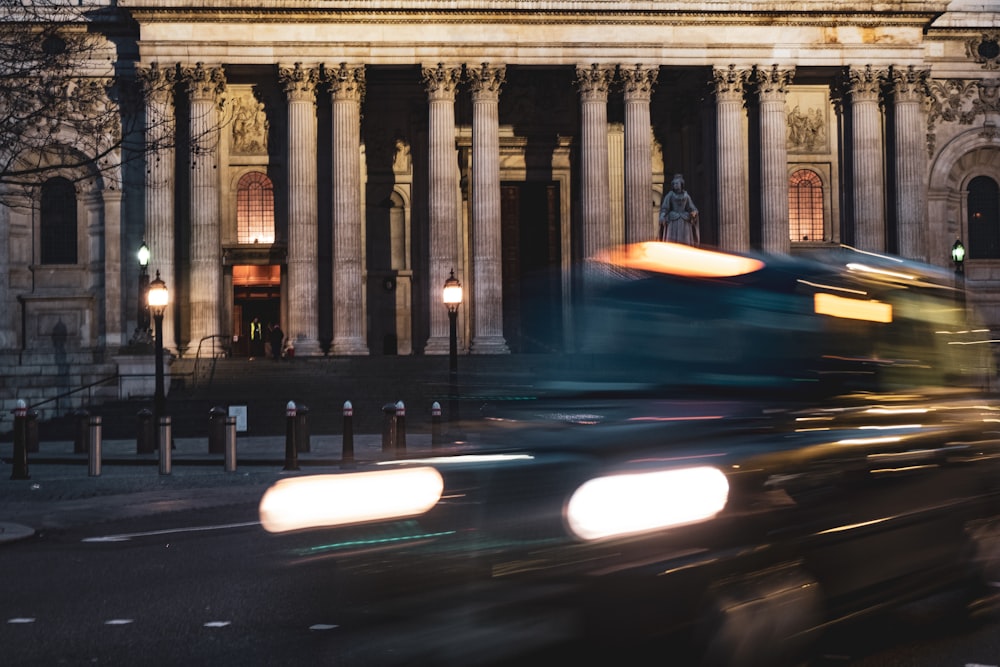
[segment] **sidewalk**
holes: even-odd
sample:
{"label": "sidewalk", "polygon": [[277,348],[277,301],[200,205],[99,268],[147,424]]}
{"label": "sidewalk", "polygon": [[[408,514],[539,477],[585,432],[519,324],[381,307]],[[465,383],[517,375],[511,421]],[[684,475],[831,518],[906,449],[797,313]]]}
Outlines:
{"label": "sidewalk", "polygon": [[[289,458],[284,436],[242,437],[237,433],[235,470],[226,470],[224,453],[209,453],[208,438],[174,438],[168,474],[161,473],[159,453],[138,454],[135,440],[102,440],[98,475],[91,475],[90,454],[74,453],[74,442],[41,442],[38,452],[28,452],[28,479],[13,479],[13,444],[0,442],[0,545],[29,537],[40,531],[122,518],[134,518],[162,512],[209,507],[257,500],[270,485],[284,476],[321,473],[340,469],[345,462],[342,435],[312,435],[308,451],[298,451]],[[383,452],[381,434],[356,434],[353,439],[354,461],[360,463],[396,458],[399,452]],[[406,434],[405,454],[419,454],[431,451],[430,434]]]}

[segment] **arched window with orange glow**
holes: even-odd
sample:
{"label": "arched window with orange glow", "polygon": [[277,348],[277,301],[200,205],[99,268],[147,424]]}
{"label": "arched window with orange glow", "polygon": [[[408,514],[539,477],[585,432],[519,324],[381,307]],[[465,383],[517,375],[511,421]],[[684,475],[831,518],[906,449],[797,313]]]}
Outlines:
{"label": "arched window with orange glow", "polygon": [[799,169],[792,173],[789,182],[789,232],[791,242],[824,241],[823,183],[819,175],[814,171],[807,169]]}
{"label": "arched window with orange glow", "polygon": [[265,243],[270,244],[274,242],[274,191],[272,181],[262,172],[249,172],[240,178],[237,188],[237,241],[241,244]]}
{"label": "arched window with orange glow", "polygon": [[1000,258],[1000,190],[995,180],[986,176],[977,176],[971,180],[968,186],[967,204],[968,216],[968,258],[975,259]]}

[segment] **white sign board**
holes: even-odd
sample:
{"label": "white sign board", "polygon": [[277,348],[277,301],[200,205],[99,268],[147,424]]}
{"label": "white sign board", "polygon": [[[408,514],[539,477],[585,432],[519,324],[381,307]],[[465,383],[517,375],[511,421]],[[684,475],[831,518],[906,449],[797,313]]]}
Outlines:
{"label": "white sign board", "polygon": [[236,418],[236,428],[237,432],[247,432],[247,406],[228,406],[228,415]]}

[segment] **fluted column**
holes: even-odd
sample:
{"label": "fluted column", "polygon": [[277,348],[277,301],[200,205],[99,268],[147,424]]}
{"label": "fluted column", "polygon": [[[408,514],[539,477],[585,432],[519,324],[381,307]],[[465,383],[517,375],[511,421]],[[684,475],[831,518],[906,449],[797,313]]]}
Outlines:
{"label": "fluted column", "polygon": [[577,67],[577,80],[581,104],[581,191],[582,252],[585,259],[610,246],[610,209],[609,190],[610,182],[608,144],[608,125],[607,104],[609,87],[615,71],[613,66],[593,64],[589,67]]}
{"label": "fluted column", "polygon": [[925,234],[925,214],[926,208],[925,183],[927,164],[927,155],[925,149],[925,135],[926,121],[924,117],[923,106],[927,90],[926,81],[929,73],[925,70],[919,72],[911,66],[905,70],[892,69],[891,74],[895,116],[896,214],[898,246],[899,255],[913,260],[927,261],[927,244]]}
{"label": "fluted column", "polygon": [[744,104],[745,84],[751,72],[744,70],[737,70],[733,64],[726,69],[714,69],[714,80],[717,120],[717,163],[719,234],[719,249],[742,253],[750,249],[749,216],[748,144],[744,128]]}
{"label": "fluted column", "polygon": [[885,252],[884,146],[880,105],[880,91],[887,72],[874,70],[870,65],[862,69],[851,69],[847,74],[850,97],[853,136],[852,145],[854,181],[853,185],[854,205],[854,245],[860,249],[877,252]]}
{"label": "fluted column", "polygon": [[333,184],[333,285],[334,305],[332,355],[367,355],[368,351],[365,335],[363,266],[362,268],[362,227],[360,141],[360,105],[364,94],[365,78],[364,67],[341,64],[337,69],[327,72],[331,88],[333,153],[332,160]]}
{"label": "fluted column", "polygon": [[[225,90],[225,76],[222,67],[206,67],[199,63],[193,67],[183,66],[181,73],[190,97],[190,145],[191,149],[190,196],[189,205],[191,230],[189,294],[190,320],[190,345],[196,348],[204,337],[226,333],[221,324],[222,275],[218,154],[220,134],[220,112],[219,97]],[[168,285],[168,289],[176,290],[176,285]]]}
{"label": "fluted column", "polygon": [[[458,276],[462,273],[458,264],[459,182],[455,138],[455,92],[461,76],[461,67],[439,64],[434,68],[423,68],[423,75],[429,106],[428,153],[429,267],[428,299],[430,334],[424,350],[426,354],[449,354],[449,327],[448,312],[442,302],[442,288],[453,268]],[[458,327],[460,349],[462,327]]]}
{"label": "fluted column", "polygon": [[318,338],[318,275],[317,150],[316,87],[319,80],[319,69],[315,67],[304,68],[299,62],[292,67],[279,67],[279,80],[286,94],[288,109],[287,135],[288,139],[288,206],[287,309],[286,336],[294,344],[296,356],[313,356],[321,354]]}
{"label": "fluted column", "polygon": [[[145,103],[145,189],[144,211],[145,227],[144,238],[150,250],[150,270],[159,271],[161,278],[176,295],[175,255],[174,251],[175,155],[173,147],[175,140],[174,88],[177,79],[175,66],[161,67],[156,62],[137,67],[137,77],[143,89]],[[177,299],[173,298],[163,317],[163,346],[165,350],[177,352],[176,332],[177,320],[175,314]]]}
{"label": "fluted column", "polygon": [[471,84],[473,117],[472,186],[472,236],[473,248],[472,265],[473,299],[470,305],[473,328],[473,334],[470,351],[475,354],[504,354],[509,352],[503,333],[501,216],[500,218],[499,129],[498,97],[505,78],[505,67],[483,63],[479,68],[467,67],[468,78]]}
{"label": "fluted column", "polygon": [[759,107],[761,154],[761,250],[770,253],[788,253],[790,249],[789,224],[787,157],[787,122],[785,110],[785,99],[788,86],[792,78],[792,71],[779,69],[776,64],[769,70],[761,68],[754,71],[754,82],[758,93]]}
{"label": "fluted column", "polygon": [[652,144],[650,106],[651,95],[658,75],[658,68],[646,68],[637,63],[633,69],[622,68],[620,73],[624,86],[625,140],[625,243],[635,243],[656,238],[656,222],[652,214]]}

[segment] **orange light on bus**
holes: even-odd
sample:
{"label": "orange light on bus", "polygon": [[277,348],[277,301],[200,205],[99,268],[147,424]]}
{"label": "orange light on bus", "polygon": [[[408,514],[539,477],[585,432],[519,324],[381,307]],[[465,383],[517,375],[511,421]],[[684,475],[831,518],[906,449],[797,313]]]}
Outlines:
{"label": "orange light on bus", "polygon": [[884,323],[892,322],[893,317],[891,304],[872,300],[866,300],[843,297],[826,293],[815,293],[814,298],[814,311],[819,314],[842,318],[863,320]]}
{"label": "orange light on bus", "polygon": [[601,253],[595,258],[599,261],[628,268],[643,270],[682,276],[711,278],[716,277],[731,277],[751,273],[764,268],[764,263],[756,259],[674,243],[660,242],[644,242],[624,246]]}

